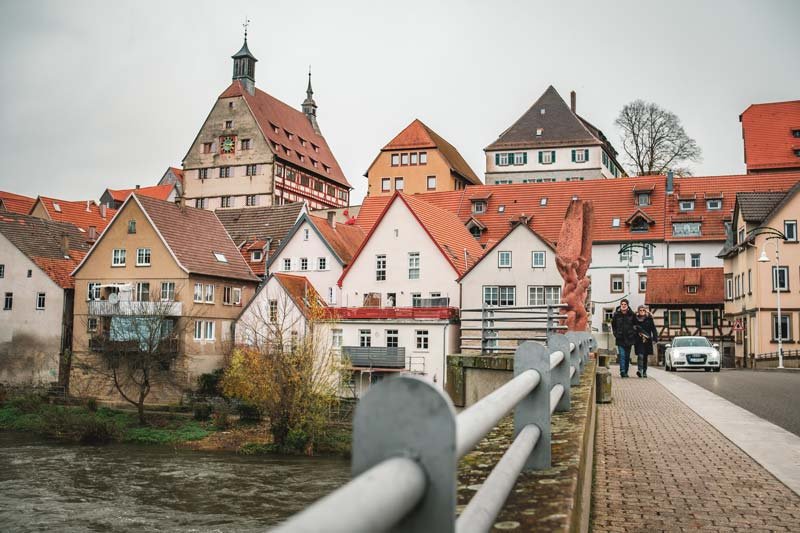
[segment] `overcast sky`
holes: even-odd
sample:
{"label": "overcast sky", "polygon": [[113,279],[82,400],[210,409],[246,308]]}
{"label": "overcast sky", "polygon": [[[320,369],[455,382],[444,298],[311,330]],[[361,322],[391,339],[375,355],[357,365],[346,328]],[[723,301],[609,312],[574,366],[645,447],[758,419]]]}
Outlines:
{"label": "overcast sky", "polygon": [[215,100],[231,81],[232,56],[241,46],[244,16],[250,17],[249,47],[257,58],[256,85],[298,109],[305,95],[307,65],[311,64],[320,127],[354,189],[353,203],[359,203],[367,188],[364,173],[380,148],[416,117],[454,144],[481,178],[485,169],[483,149],[511,124],[552,84],[568,102],[570,90],[577,90],[578,113],[604,131],[619,151],[622,145],[613,121],[623,105],[639,97],[675,112],[703,150],[704,162],[693,166],[696,176],[744,172],[739,114],[751,103],[800,99],[799,1],[542,2],[526,1],[381,2],[313,1],[57,1],[3,0],[0,22],[0,189],[33,196],[40,194],[70,199],[98,198],[104,189],[154,184],[169,165],[178,166]]}

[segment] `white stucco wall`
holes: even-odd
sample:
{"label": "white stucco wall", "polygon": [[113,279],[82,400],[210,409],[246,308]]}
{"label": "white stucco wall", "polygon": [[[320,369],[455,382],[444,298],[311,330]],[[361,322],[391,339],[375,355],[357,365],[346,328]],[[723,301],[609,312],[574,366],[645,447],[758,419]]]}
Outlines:
{"label": "white stucco wall", "polygon": [[[4,236],[0,233],[0,264],[4,264],[4,275],[0,280],[0,383],[46,383],[58,380],[58,372],[64,305],[64,290],[55,283]],[[13,293],[13,305],[11,310],[3,310],[6,293]],[[45,292],[45,306],[43,310],[36,309],[38,292]],[[26,275],[30,269],[31,276]]]}
{"label": "white stucco wall", "polygon": [[[296,332],[299,338],[305,334],[306,321],[304,316],[297,307],[274,276],[272,276],[244,310],[236,322],[235,333],[235,339],[238,344],[260,345],[278,330],[282,331],[286,341],[291,340],[291,332]],[[277,303],[277,320],[275,324],[270,324],[269,301],[274,299]]]}
{"label": "white stucco wall", "polygon": [[[396,307],[410,307],[412,303],[412,293],[421,293],[421,298],[429,298],[431,293],[440,293],[442,297],[450,297],[450,306],[459,307],[459,293],[458,274],[402,200],[396,198],[351,266],[342,284],[342,306],[359,307],[363,305],[364,294],[370,292],[381,293],[382,304],[386,305],[386,293],[397,293]],[[420,252],[420,279],[408,279],[408,252]],[[376,255],[386,255],[386,281],[376,281]]]}
{"label": "white stucco wall", "polygon": [[[462,308],[481,308],[483,301],[483,286],[516,286],[516,306],[528,306],[528,286],[552,285],[563,286],[563,281],[555,265],[555,252],[536,235],[526,227],[519,225],[481,260],[461,281],[462,293]],[[498,263],[498,256],[501,251],[512,251],[512,268],[499,268]],[[545,268],[532,268],[532,251],[545,251]]]}
{"label": "white stucco wall", "polygon": [[[575,147],[514,150],[503,150],[489,151],[485,152],[486,164],[487,183],[493,183],[498,179],[510,179],[518,183],[524,178],[539,177],[552,177],[562,181],[569,177],[582,177],[586,179],[611,178],[615,177],[602,163],[602,148],[598,146],[573,146]],[[496,164],[495,154],[502,153],[518,153],[527,152],[527,164],[501,166]],[[589,159],[583,162],[572,162],[572,150],[585,150],[589,149]],[[554,163],[539,163],[539,151],[547,152],[554,151],[556,155]]]}
{"label": "white stucco wall", "polygon": [[[307,220],[303,220],[298,230],[278,253],[269,267],[270,273],[284,273],[305,276],[328,305],[341,305],[341,289],[336,285],[343,269],[341,264],[313,227]],[[301,258],[308,258],[308,270],[304,271],[300,270]],[[326,259],[326,268],[322,270],[318,269],[318,260],[321,256]],[[283,269],[285,257],[291,259],[292,265],[289,271]],[[329,299],[332,290],[334,299]],[[306,230],[309,238],[306,240]]]}

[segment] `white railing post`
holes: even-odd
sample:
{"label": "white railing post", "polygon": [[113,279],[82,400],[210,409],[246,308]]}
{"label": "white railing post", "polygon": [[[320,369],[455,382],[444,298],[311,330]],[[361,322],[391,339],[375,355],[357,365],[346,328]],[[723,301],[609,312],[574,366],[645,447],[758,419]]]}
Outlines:
{"label": "white railing post", "polygon": [[[455,531],[456,483],[457,476],[456,441],[456,413],[451,401],[443,392],[428,382],[416,376],[399,376],[384,381],[373,387],[357,406],[353,423],[352,474],[354,478],[378,464],[393,457],[405,457],[415,460],[426,473],[427,487],[420,501],[391,531],[400,532],[434,531],[447,533]],[[320,524],[320,531],[325,529],[325,524]]]}
{"label": "white railing post", "polygon": [[574,348],[570,354],[569,360],[571,365],[575,367],[576,370],[572,377],[571,385],[575,386],[579,384],[581,376],[584,370],[585,362],[584,364],[582,352],[584,340],[578,332],[568,332],[565,336],[574,346]]}
{"label": "white railing post", "polygon": [[515,377],[528,370],[536,370],[540,376],[540,380],[537,386],[524,398],[519,402],[514,411],[514,433],[515,437],[526,427],[532,424],[538,427],[540,431],[538,442],[525,463],[525,470],[550,468],[551,464],[551,423],[550,394],[552,386],[550,368],[550,351],[540,343],[529,341],[522,344],[517,348],[514,361],[514,373]]}
{"label": "white railing post", "polygon": [[547,342],[547,348],[550,353],[561,351],[564,355],[563,360],[556,367],[551,369],[551,387],[561,383],[564,390],[558,403],[555,407],[555,411],[569,411],[571,402],[570,395],[570,387],[571,383],[570,372],[571,359],[570,340],[562,334],[555,333],[550,335]]}

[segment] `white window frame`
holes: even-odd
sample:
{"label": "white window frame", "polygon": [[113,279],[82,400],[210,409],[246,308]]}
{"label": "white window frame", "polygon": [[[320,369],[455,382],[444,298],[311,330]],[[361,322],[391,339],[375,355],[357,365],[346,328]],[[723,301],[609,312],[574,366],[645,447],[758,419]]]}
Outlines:
{"label": "white window frame", "polygon": [[385,178],[381,178],[381,189],[383,192],[387,192],[391,190],[391,178],[387,177],[383,177]]}
{"label": "white window frame", "polygon": [[331,329],[331,347],[336,350],[341,349],[343,342],[343,329]]}
{"label": "white window frame", "polygon": [[375,281],[386,281],[387,277],[387,258],[385,254],[376,254],[375,273]]}
{"label": "white window frame", "polygon": [[46,293],[44,292],[38,292],[36,298],[36,310],[43,310],[45,309],[46,301]]}
{"label": "white window frame", "polygon": [[[161,284],[160,301],[165,302],[171,302],[175,300],[175,282],[162,282]],[[165,288],[166,290],[166,298],[165,295]]]}
{"label": "white window frame", "polygon": [[584,149],[579,149],[575,150],[575,162],[578,163],[583,163],[587,161],[586,157],[584,156],[586,155]]}
{"label": "white window frame", "polygon": [[251,251],[251,262],[259,262],[262,260],[263,256],[263,251],[261,250],[255,250]]}
{"label": "white window frame", "polygon": [[391,155],[391,166],[400,166],[400,154],[396,153],[392,154]]}
{"label": "white window frame", "polygon": [[136,262],[136,266],[151,266],[151,248],[137,248]]}
{"label": "white window frame", "polygon": [[430,190],[435,190],[437,185],[437,180],[436,176],[427,176],[426,183],[427,189]]}
{"label": "white window frame", "polygon": [[679,203],[679,210],[682,211],[690,211],[694,210],[695,202],[694,200],[680,200]]}
{"label": "white window frame", "polygon": [[483,296],[482,302],[484,307],[497,307],[499,304],[499,290],[498,286],[485,286],[482,288]]}
{"label": "white window frame", "polygon": [[690,256],[690,267],[693,268],[699,268],[701,265],[701,254],[699,253],[691,253]]}
{"label": "white window frame", "polygon": [[511,154],[507,153],[500,153],[498,156],[498,166],[507,166],[510,164],[509,159]]}
{"label": "white window frame", "polygon": [[416,351],[428,351],[430,343],[429,330],[415,330],[415,346]]}
{"label": "white window frame", "polygon": [[546,151],[542,151],[541,154],[542,164],[553,164],[552,151],[548,150]]}
{"label": "white window frame", "polygon": [[224,286],[223,289],[223,297],[222,301],[223,305],[232,305],[232,287],[228,286]]}
{"label": "white window frame", "polygon": [[322,271],[327,270],[327,258],[325,257],[318,257],[317,260],[317,270],[321,270]]}
{"label": "white window frame", "polygon": [[651,205],[651,197],[650,192],[641,192],[637,194],[637,206],[647,206]]}
{"label": "white window frame", "polygon": [[[625,284],[624,275],[612,274],[610,277],[610,293],[623,293]],[[618,281],[620,286],[619,290],[615,290],[614,287],[616,281]]]}
{"label": "white window frame", "polygon": [[733,277],[728,275],[725,279],[725,300],[733,300]]}
{"label": "white window frame", "polygon": [[512,268],[512,251],[498,251],[498,268]]}
{"label": "white window frame", "polygon": [[206,284],[204,292],[204,302],[207,304],[214,304],[214,296],[215,288],[214,284]]}
{"label": "white window frame", "polygon": [[512,307],[516,305],[516,286],[498,286],[499,291],[498,306],[501,307]]}
{"label": "white window frame", "polygon": [[772,291],[777,292],[778,288],[778,284],[780,280],[780,272],[785,272],[785,275],[783,277],[785,283],[781,283],[780,292],[789,292],[789,266],[772,266]]}
{"label": "white window frame", "polygon": [[408,280],[416,279],[420,279],[421,275],[421,265],[420,252],[408,252]]}
{"label": "white window frame", "polygon": [[284,271],[291,271],[291,266],[292,261],[291,258],[283,258],[282,265],[283,272]]}
{"label": "white window frame", "polygon": [[202,320],[196,320],[195,323],[193,339],[196,341],[199,341],[203,339],[204,326]]}
{"label": "white window frame", "polygon": [[89,282],[87,286],[87,301],[100,300],[101,292],[101,282]]}
{"label": "white window frame", "polygon": [[708,199],[706,203],[707,210],[718,210],[722,208],[722,200],[720,199]]}
{"label": "white window frame", "polygon": [[419,163],[420,165],[427,164],[427,152],[419,152]]}
{"label": "white window frame", "polygon": [[[385,329],[386,343],[386,348],[399,348],[399,329]],[[389,345],[391,340],[394,340],[393,345]]]}
{"label": "white window frame", "polygon": [[122,248],[123,249],[113,249],[112,254],[112,262],[111,267],[126,267],[126,249]]}
{"label": "white window frame", "polygon": [[308,271],[308,259],[304,257],[300,258],[300,271]]}
{"label": "white window frame", "polygon": [[784,230],[783,232],[786,237],[786,242],[798,242],[798,227],[797,220],[784,220]]}
{"label": "white window frame", "polygon": [[204,321],[204,340],[208,340],[212,341],[215,340],[215,321]]}
{"label": "white window frame", "polygon": [[359,347],[372,347],[371,341],[372,343],[371,329],[359,329]]}
{"label": "white window frame", "polygon": [[194,285],[193,298],[193,302],[197,303],[201,303],[205,300],[203,300],[204,291],[202,283],[195,283]]}
{"label": "white window frame", "polygon": [[639,274],[638,277],[638,292],[641,293],[646,293],[647,287],[647,275],[645,274]]}
{"label": "white window frame", "polygon": [[237,306],[241,306],[242,304],[242,289],[239,287],[234,287],[233,290],[233,305]]}
{"label": "white window frame", "polygon": [[[135,286],[135,294],[137,302],[141,302],[150,301],[150,282],[137,282]],[[147,287],[146,292],[144,289],[145,285]],[[147,299],[143,299],[143,296],[146,296]]]}
{"label": "white window frame", "polygon": [[[781,341],[788,341],[792,339],[792,319],[791,313],[781,313],[781,322],[780,333],[782,336],[783,330],[782,326],[784,322],[787,326],[786,331],[786,336],[782,337]],[[771,341],[777,341],[778,337],[774,334],[778,331],[778,317],[777,313],[772,313],[771,318]]]}
{"label": "white window frame", "polygon": [[[532,268],[546,268],[546,251],[532,251],[532,259],[531,264]],[[537,261],[540,257],[541,261]]]}

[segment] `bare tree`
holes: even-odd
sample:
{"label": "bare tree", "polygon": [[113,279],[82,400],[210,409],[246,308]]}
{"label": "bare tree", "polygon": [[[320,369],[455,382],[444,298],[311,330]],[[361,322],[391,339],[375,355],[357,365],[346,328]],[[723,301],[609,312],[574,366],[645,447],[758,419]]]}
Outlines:
{"label": "bare tree", "polygon": [[172,300],[162,300],[160,292],[156,289],[149,297],[149,301],[97,301],[108,309],[102,318],[98,318],[97,330],[89,339],[89,349],[97,355],[74,363],[75,367],[94,377],[110,381],[117,392],[123,399],[136,407],[140,424],[145,424],[144,406],[147,398],[154,386],[163,385],[181,389],[185,384],[182,379],[183,375],[176,363],[181,352],[180,341],[186,329],[194,322],[191,318],[176,312],[176,306],[181,304]]}
{"label": "bare tree", "polygon": [[663,109],[654,103],[649,103],[638,99],[624,106],[614,124],[622,129],[623,150],[639,175],[659,174],[671,170],[680,175],[691,175],[690,169],[685,165],[689,162],[698,162],[702,160],[702,152],[696,141],[687,135],[678,117],[670,111]]}

